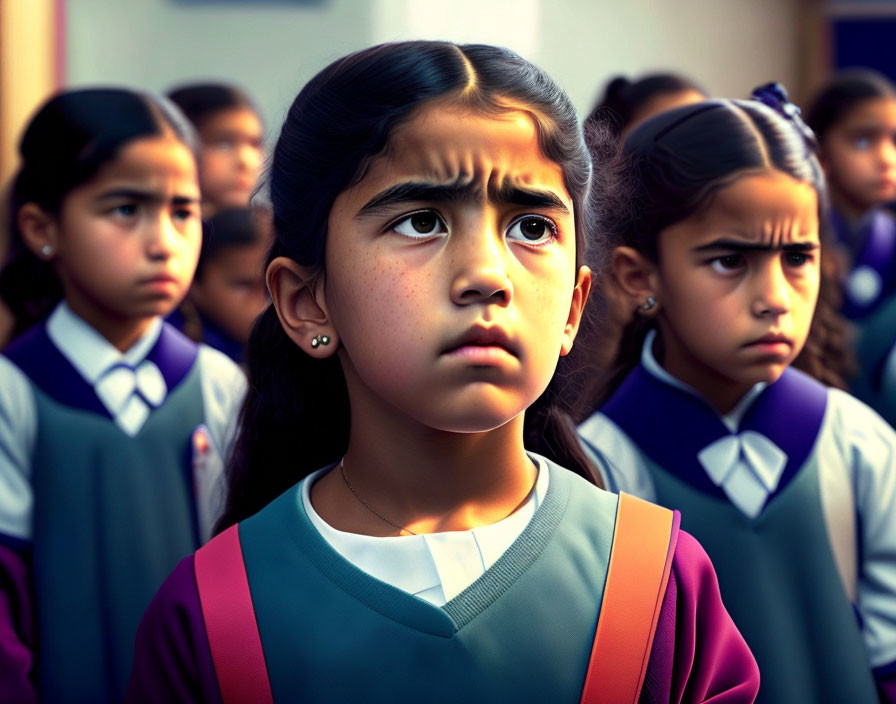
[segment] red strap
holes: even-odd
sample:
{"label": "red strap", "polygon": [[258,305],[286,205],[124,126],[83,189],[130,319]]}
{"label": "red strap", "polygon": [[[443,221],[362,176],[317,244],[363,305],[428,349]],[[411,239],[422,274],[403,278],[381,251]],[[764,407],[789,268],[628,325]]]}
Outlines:
{"label": "red strap", "polygon": [[194,564],[200,602],[223,704],[271,704],[273,699],[240,544],[238,529],[234,524],[195,553]]}
{"label": "red strap", "polygon": [[675,515],[672,511],[621,492],[619,497],[612,549],[603,600],[582,698],[582,704],[636,704],[644,681],[654,636],[670,572],[677,535],[673,525]]}

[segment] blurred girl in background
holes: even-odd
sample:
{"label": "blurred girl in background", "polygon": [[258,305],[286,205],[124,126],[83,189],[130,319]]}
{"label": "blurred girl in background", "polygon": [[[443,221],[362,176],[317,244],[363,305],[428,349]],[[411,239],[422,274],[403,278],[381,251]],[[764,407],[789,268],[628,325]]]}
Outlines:
{"label": "blurred girl in background", "polygon": [[137,624],[153,593],[178,560],[202,544],[222,506],[221,463],[244,391],[244,376],[226,356],[192,342],[162,320],[187,292],[200,251],[201,227],[195,132],[171,102],[150,94],[111,88],[74,90],[58,94],[43,105],[29,123],[20,142],[21,164],[10,194],[12,256],[0,275],[0,290],[24,331],[0,355],[0,691],[5,701],[100,702],[121,700],[128,675]]}

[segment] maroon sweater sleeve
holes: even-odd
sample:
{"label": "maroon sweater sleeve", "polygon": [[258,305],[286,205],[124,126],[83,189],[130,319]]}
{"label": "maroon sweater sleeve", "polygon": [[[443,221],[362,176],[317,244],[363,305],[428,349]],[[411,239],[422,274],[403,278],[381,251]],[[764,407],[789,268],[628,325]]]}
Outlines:
{"label": "maroon sweater sleeve", "polygon": [[159,590],[144,615],[136,636],[134,661],[125,701],[131,704],[168,704],[204,702],[210,704],[220,704],[221,700],[199,602],[192,554],[181,561]]}
{"label": "maroon sweater sleeve", "polygon": [[38,701],[33,680],[34,619],[27,554],[0,544],[0,690],[3,694],[3,701],[25,704]]}
{"label": "maroon sweater sleeve", "polygon": [[759,671],[755,659],[722,603],[717,578],[709,558],[695,538],[683,531],[679,535],[669,582],[662,606],[646,677],[640,700],[641,704],[666,703],[695,704],[702,701],[717,704],[738,704],[755,702],[759,687]]}

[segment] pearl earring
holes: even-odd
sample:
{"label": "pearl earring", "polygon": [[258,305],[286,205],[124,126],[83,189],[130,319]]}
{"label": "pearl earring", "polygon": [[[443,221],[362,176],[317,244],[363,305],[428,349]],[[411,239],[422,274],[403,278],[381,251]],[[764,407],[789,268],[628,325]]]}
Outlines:
{"label": "pearl earring", "polygon": [[638,310],[644,312],[650,311],[656,304],[656,298],[653,296],[648,296],[644,304],[638,305]]}
{"label": "pearl earring", "polygon": [[327,346],[326,345],[330,344],[330,340],[329,336],[325,335],[317,335],[312,338],[311,343],[312,348],[316,349],[321,345]]}
{"label": "pearl earring", "polygon": [[53,250],[51,246],[48,244],[46,244],[42,246],[40,251],[43,256],[48,257],[52,254]]}

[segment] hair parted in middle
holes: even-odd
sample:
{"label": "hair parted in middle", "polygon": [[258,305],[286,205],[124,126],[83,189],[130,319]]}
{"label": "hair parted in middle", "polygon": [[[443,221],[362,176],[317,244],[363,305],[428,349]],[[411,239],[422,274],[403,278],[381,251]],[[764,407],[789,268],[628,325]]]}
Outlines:
{"label": "hair parted in middle", "polygon": [[[845,388],[843,374],[849,369],[845,325],[838,313],[840,295],[828,272],[832,271],[825,254],[828,198],[824,175],[814,151],[814,141],[806,140],[801,127],[757,100],[710,100],[670,110],[643,123],[627,137],[615,166],[624,196],[612,209],[605,209],[607,252],[619,246],[630,246],[655,263],[658,259],[658,238],[661,231],[710,207],[716,193],[744,175],[778,171],[811,185],[817,194],[822,245],[822,286],[807,343],[794,365],[829,385]],[[638,361],[645,335],[654,321],[635,314],[623,333],[615,361],[608,373],[591,381],[573,414],[579,421],[606,399]]]}
{"label": "hair parted in middle", "polygon": [[[461,45],[438,41],[412,41],[374,46],[339,59],[312,78],[299,93],[288,112],[273,153],[269,176],[275,238],[268,261],[282,255],[323,276],[328,217],[337,195],[362,179],[371,160],[389,150],[389,139],[396,127],[413,118],[417,110],[437,100],[490,116],[520,109],[533,117],[542,154],[559,165],[574,207],[577,264],[584,264],[589,256],[589,191],[592,181],[592,163],[573,105],[563,90],[543,71],[508,49],[485,45]],[[249,342],[248,361],[249,387],[229,473],[229,504],[219,524],[219,530],[246,517],[312,471],[338,460],[346,451],[349,433],[350,412],[343,374],[337,357],[314,360],[288,339],[271,305],[257,322]],[[526,414],[525,445],[578,472],[595,477],[562,408],[563,396],[553,382]],[[565,378],[559,368],[554,382]]]}

